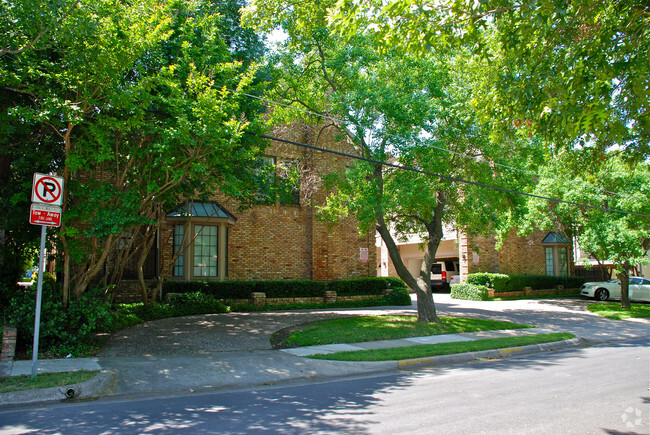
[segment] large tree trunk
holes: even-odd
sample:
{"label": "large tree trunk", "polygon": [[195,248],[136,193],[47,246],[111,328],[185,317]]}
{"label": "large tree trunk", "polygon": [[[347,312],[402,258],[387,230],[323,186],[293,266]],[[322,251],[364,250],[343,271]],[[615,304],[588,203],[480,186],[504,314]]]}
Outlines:
{"label": "large tree trunk", "polygon": [[442,238],[442,223],[441,216],[443,205],[441,202],[432,221],[426,224],[429,238],[419,275],[416,279],[403,262],[398,248],[382,216],[378,216],[377,230],[386,244],[391,259],[396,269],[397,274],[416,295],[417,299],[418,322],[427,323],[436,323],[440,322],[437,314],[432,292],[430,276],[431,272],[431,267],[434,260],[437,249]]}
{"label": "large tree trunk", "polygon": [[630,309],[629,290],[629,273],[630,267],[627,261],[621,265],[622,271],[617,275],[620,281],[621,291],[621,308],[626,309]]}

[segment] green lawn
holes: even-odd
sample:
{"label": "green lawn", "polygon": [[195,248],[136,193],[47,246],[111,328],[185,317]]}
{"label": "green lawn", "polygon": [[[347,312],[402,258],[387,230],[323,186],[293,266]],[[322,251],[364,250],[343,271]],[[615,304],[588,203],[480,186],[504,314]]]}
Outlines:
{"label": "green lawn", "polygon": [[642,304],[631,304],[631,308],[629,310],[621,308],[621,303],[594,303],[587,307],[589,311],[614,320],[620,320],[628,318],[646,318],[650,317],[650,305]]}
{"label": "green lawn", "polygon": [[441,317],[441,323],[418,323],[416,316],[361,316],[363,317],[340,318],[319,322],[302,330],[291,333],[281,344],[286,347],[295,347],[327,344],[387,340],[411,337],[437,335],[442,334],[511,329],[528,328],[532,326],[499,321],[479,319],[448,317]]}
{"label": "green lawn", "polygon": [[576,337],[571,333],[551,333],[512,337],[485,339],[459,342],[417,345],[413,346],[381,349],[352,351],[313,355],[308,358],[318,359],[346,361],[394,361],[444,355],[498,349],[504,349],[535,344],[567,340]]}
{"label": "green lawn", "polygon": [[83,371],[59,373],[47,373],[37,374],[36,378],[32,380],[30,375],[9,377],[10,378],[0,378],[0,393],[25,390],[67,386],[80,383],[88,380],[97,375],[100,371],[97,370],[93,371]]}

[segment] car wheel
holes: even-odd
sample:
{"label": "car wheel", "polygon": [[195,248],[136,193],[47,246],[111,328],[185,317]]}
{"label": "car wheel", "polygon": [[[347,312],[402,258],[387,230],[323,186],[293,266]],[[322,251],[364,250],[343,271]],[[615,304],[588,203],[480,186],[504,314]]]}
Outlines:
{"label": "car wheel", "polygon": [[604,301],[608,299],[609,295],[609,293],[606,289],[600,288],[601,289],[597,289],[594,295],[595,299],[600,301]]}

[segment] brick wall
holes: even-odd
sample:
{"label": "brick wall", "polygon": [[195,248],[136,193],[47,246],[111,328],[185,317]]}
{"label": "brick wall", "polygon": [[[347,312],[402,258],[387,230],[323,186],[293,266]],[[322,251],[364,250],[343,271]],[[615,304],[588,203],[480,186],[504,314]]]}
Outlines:
{"label": "brick wall", "polygon": [[[309,279],[325,281],[357,277],[376,276],[376,265],[375,236],[372,230],[360,237],[354,218],[347,217],[333,227],[317,219],[316,206],[324,204],[327,193],[322,188],[321,175],[337,170],[343,170],[350,160],[341,156],[320,152],[273,141],[267,151],[267,155],[298,161],[301,169],[301,197],[299,205],[258,205],[241,211],[237,202],[218,193],[212,198],[237,217],[236,222],[228,225],[228,280],[266,280]],[[286,139],[335,150],[350,152],[351,148],[345,141],[336,141],[335,130],[331,128],[318,131],[300,124],[275,129],[273,135]],[[160,256],[164,271],[169,271],[172,260],[173,222],[161,230],[160,241]],[[368,249],[368,262],[360,262],[360,248]]]}
{"label": "brick wall", "polygon": [[[468,273],[482,272],[513,274],[541,275],[545,274],[545,252],[541,242],[548,232],[537,231],[527,237],[518,237],[513,231],[505,240],[501,249],[496,251],[496,241],[494,237],[476,236],[470,238],[461,234],[460,243],[461,274],[466,277]],[[478,255],[478,264],[474,264],[474,252]]]}

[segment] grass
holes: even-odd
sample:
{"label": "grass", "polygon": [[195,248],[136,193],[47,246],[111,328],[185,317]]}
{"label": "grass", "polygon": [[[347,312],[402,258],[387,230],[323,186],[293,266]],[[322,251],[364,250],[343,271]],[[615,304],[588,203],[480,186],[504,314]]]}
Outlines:
{"label": "grass", "polygon": [[571,333],[551,333],[524,336],[476,340],[472,341],[419,345],[404,347],[381,349],[339,352],[330,354],[321,354],[309,356],[309,358],[317,359],[347,361],[387,361],[420,358],[443,355],[479,351],[517,347],[521,346],[567,340],[576,337]]}
{"label": "grass", "polygon": [[621,320],[629,318],[646,318],[650,317],[650,305],[638,304],[631,304],[631,309],[622,309],[620,303],[596,303],[588,305],[587,309],[592,312],[614,320]]}
{"label": "grass", "polygon": [[499,321],[479,319],[448,317],[440,317],[441,323],[417,323],[417,316],[359,316],[361,317],[340,318],[319,322],[302,330],[293,332],[281,345],[291,347],[384,340],[433,335],[491,330],[528,328],[532,326]]}
{"label": "grass", "polygon": [[100,371],[96,370],[94,371],[84,371],[57,373],[47,373],[37,374],[36,378],[32,380],[30,375],[17,376],[6,378],[0,378],[0,393],[4,393],[16,391],[67,386],[80,383],[88,380],[97,375]]}

